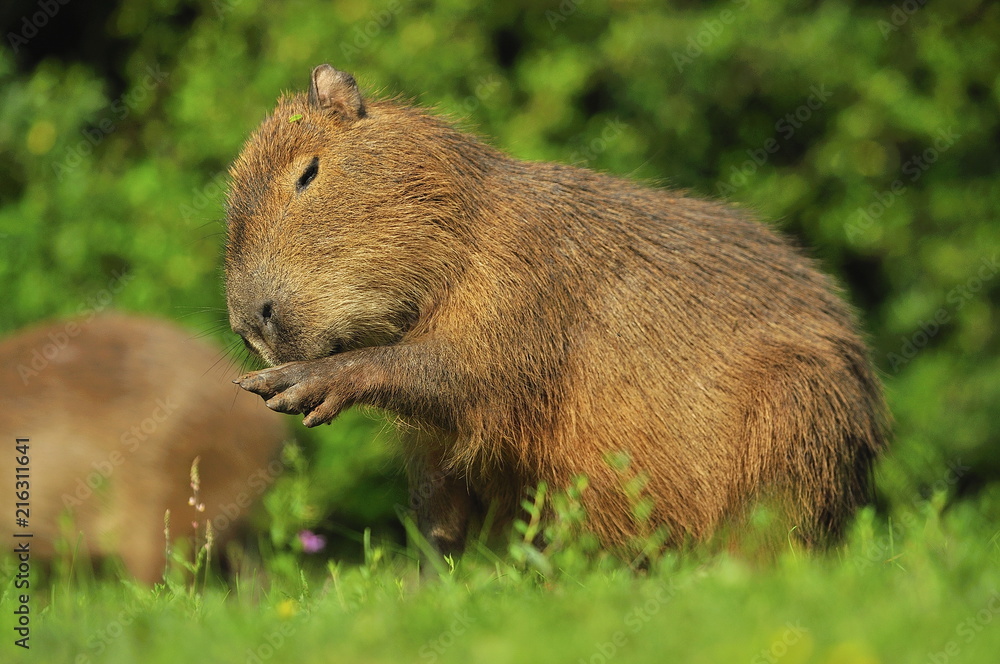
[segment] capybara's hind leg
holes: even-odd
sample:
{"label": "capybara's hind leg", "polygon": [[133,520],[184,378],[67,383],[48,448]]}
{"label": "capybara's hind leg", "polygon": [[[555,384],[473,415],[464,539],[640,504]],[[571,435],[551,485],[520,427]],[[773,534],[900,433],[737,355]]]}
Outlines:
{"label": "capybara's hind leg", "polygon": [[[409,442],[415,453],[410,456],[407,467],[411,508],[415,514],[420,533],[437,554],[444,556],[461,554],[464,549],[474,502],[465,477],[442,465],[442,452],[422,434],[413,434]],[[413,449],[422,443],[428,444],[418,451]]]}
{"label": "capybara's hind leg", "polygon": [[865,360],[863,347],[837,346],[833,352],[778,345],[760,351],[765,354],[745,383],[748,391],[744,455],[746,468],[743,476],[755,485],[772,487],[757,499],[776,509],[789,528],[807,544],[821,544],[836,539],[859,505],[870,499],[872,463],[885,444],[885,413],[872,406],[879,403],[877,384]]}

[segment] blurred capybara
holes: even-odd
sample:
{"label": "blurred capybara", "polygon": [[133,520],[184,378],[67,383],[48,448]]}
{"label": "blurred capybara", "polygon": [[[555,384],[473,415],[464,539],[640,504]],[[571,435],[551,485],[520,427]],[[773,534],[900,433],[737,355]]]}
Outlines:
{"label": "blurred capybara", "polygon": [[[144,582],[156,582],[164,570],[166,542],[163,517],[169,509],[171,537],[193,537],[195,521],[203,542],[207,523],[211,520],[217,549],[235,533],[237,525],[282,469],[277,454],[286,432],[282,419],[230,383],[237,372],[218,349],[194,338],[194,334],[164,321],[118,314],[52,323],[21,332],[0,342],[0,437],[5,447],[0,459],[0,480],[10,496],[15,488],[15,439],[27,439],[29,477],[27,526],[14,528],[15,533],[31,533],[33,538],[14,538],[15,546],[29,542],[32,555],[47,559],[54,554],[57,538],[64,538],[68,550],[95,557],[119,555],[131,573]],[[199,458],[201,512],[188,503],[192,495],[190,472],[194,458]]]}
{"label": "blurred capybara", "polygon": [[[462,548],[469,519],[492,506],[501,525],[517,516],[526,491],[541,481],[560,489],[580,473],[590,477],[584,500],[591,526],[606,545],[617,547],[650,525],[667,526],[674,540],[703,538],[764,500],[807,542],[829,541],[869,494],[872,463],[887,442],[887,418],[880,389],[853,314],[829,278],[787,240],[738,209],[574,167],[515,160],[424,111],[393,100],[367,99],[350,75],[324,64],[313,71],[309,93],[285,96],[249,139],[232,167],[227,216],[226,281],[231,326],[268,363],[279,366],[243,376],[241,386],[263,396],[272,410],[305,414],[306,426],[329,421],[348,405],[365,404],[392,411],[416,431],[405,449],[420,529],[443,553]],[[633,509],[638,498],[652,507],[648,517]]]}

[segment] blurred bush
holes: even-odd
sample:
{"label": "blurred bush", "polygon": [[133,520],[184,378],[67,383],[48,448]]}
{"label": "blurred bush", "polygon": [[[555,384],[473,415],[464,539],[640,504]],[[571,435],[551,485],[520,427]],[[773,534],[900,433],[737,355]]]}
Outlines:
{"label": "blurred bush", "polygon": [[[222,293],[220,262],[226,166],[281,92],[304,89],[311,67],[324,61],[354,73],[369,94],[401,94],[448,115],[517,157],[570,162],[732,201],[754,209],[811,249],[862,311],[897,421],[895,448],[880,472],[884,493],[900,501],[934,486],[960,491],[1000,477],[998,311],[1000,240],[995,215],[1000,203],[1000,57],[1000,5],[966,0],[947,4],[736,0],[712,3],[609,0],[516,1],[489,6],[467,0],[368,0],[268,3],[257,0],[121,0],[116,3],[11,3],[0,12],[7,46],[0,54],[0,151],[0,242],[7,309],[0,334],[40,319],[110,306],[177,318],[230,344]],[[315,502],[347,523],[392,522],[402,483],[383,425],[354,416],[307,439]]]}

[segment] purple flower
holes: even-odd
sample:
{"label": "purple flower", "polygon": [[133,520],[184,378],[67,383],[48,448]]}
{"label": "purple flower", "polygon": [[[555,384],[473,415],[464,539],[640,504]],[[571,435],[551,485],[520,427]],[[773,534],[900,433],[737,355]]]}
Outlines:
{"label": "purple flower", "polygon": [[325,537],[316,534],[309,530],[301,530],[298,534],[302,547],[303,551],[307,553],[315,553],[320,551],[325,547],[326,543]]}

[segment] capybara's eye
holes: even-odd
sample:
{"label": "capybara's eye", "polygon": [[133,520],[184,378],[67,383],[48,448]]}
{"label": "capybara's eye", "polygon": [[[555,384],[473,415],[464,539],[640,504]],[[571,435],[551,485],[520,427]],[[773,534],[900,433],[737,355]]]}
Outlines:
{"label": "capybara's eye", "polygon": [[318,173],[319,159],[315,156],[303,172],[297,181],[296,188],[298,192],[303,191],[315,178]]}

